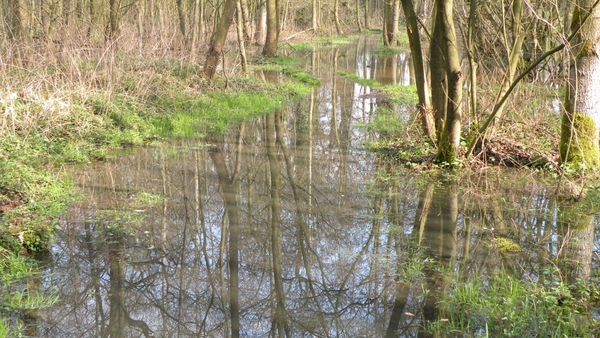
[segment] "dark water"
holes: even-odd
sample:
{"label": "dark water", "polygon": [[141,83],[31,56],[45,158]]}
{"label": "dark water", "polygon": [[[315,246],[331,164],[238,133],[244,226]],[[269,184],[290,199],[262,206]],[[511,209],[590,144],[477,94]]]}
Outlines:
{"label": "dark water", "polygon": [[[588,277],[600,245],[595,217],[582,215],[571,222],[564,222],[562,203],[554,199],[553,188],[521,173],[489,170],[459,178],[441,174],[435,177],[397,168],[363,149],[364,142],[378,136],[359,126],[372,120],[378,99],[365,97],[371,90],[336,76],[338,70],[345,70],[384,82],[406,84],[411,78],[406,55],[385,62],[371,53],[378,40],[362,40],[356,44],[313,53],[307,60],[324,84],[306,98],[277,113],[245,123],[226,136],[209,142],[181,141],[159,148],[143,148],[117,154],[113,160],[74,170],[71,175],[86,197],[66,215],[39,288],[56,292],[61,298],[53,308],[43,310],[30,324],[36,324],[35,334],[46,337],[229,337],[238,331],[244,337],[379,337],[398,329],[396,336],[419,336],[419,326],[436,315],[435,295],[453,281],[459,281],[471,274],[488,275],[507,268],[529,280],[543,278],[541,273],[560,257],[573,258],[572,277]],[[495,238],[505,238],[522,246],[522,252],[502,253],[494,243]],[[410,272],[424,259],[446,267],[443,273],[422,267],[419,273]],[[589,225],[582,231],[575,231],[572,222]]]}

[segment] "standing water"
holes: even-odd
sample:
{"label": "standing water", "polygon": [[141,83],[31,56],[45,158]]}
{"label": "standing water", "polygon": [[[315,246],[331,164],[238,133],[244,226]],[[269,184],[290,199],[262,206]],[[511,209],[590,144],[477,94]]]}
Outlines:
{"label": "standing water", "polygon": [[[450,175],[436,178],[394,167],[363,147],[378,136],[361,126],[373,121],[377,98],[369,89],[336,75],[342,70],[385,83],[408,84],[410,77],[407,55],[383,60],[372,53],[378,41],[369,39],[351,45],[313,52],[309,63],[323,84],[308,97],[279,112],[244,123],[209,144],[195,140],[178,141],[162,146],[123,151],[108,161],[74,169],[71,175],[85,196],[64,218],[39,287],[59,295],[59,303],[31,319],[32,334],[47,337],[212,337],[246,336],[341,337],[420,336],[424,322],[442,317],[438,297],[471,275],[490,276],[504,268],[535,282],[558,256],[577,258],[571,269],[576,277],[589,278],[593,254],[600,244],[593,216],[582,216],[577,221],[593,225],[576,232],[561,220],[562,212],[550,189],[515,172],[493,172],[459,179]],[[397,107],[408,112],[410,107]]]}

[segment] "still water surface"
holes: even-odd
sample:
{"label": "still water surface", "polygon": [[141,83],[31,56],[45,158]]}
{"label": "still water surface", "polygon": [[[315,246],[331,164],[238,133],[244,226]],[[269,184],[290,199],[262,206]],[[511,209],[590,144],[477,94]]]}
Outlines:
{"label": "still water surface", "polygon": [[[537,280],[558,256],[576,259],[571,268],[574,277],[588,277],[600,244],[593,215],[577,219],[592,225],[579,232],[560,220],[561,204],[553,198],[552,188],[520,173],[488,171],[459,179],[450,175],[431,177],[392,166],[363,148],[364,142],[378,136],[360,126],[372,120],[378,98],[369,89],[336,76],[341,69],[386,83],[408,84],[410,80],[409,57],[403,54],[393,59],[382,60],[371,52],[379,41],[366,39],[354,44],[312,53],[306,60],[323,84],[304,99],[275,114],[252,120],[209,142],[182,140],[163,146],[123,151],[107,162],[74,169],[71,175],[86,197],[61,220],[62,230],[53,247],[40,287],[58,293],[60,302],[36,316],[34,334],[48,337],[229,337],[239,332],[244,337],[380,337],[397,330],[393,336],[416,337],[423,322],[436,316],[436,294],[471,274],[486,275],[507,268],[529,280]],[[502,253],[494,243],[499,236],[521,245],[521,252]],[[445,269],[424,269],[411,275],[411,268],[424,258]]]}

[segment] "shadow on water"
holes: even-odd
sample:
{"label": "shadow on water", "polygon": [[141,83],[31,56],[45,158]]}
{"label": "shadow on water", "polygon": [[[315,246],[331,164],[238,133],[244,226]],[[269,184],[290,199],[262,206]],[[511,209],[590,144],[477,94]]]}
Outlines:
{"label": "shadow on water", "polygon": [[[394,68],[392,83],[405,83],[404,74],[410,78],[404,55],[385,61],[372,54],[373,40],[312,53],[307,61],[323,83],[306,98],[277,113],[241,124],[226,135],[208,140],[208,146],[191,141],[179,141],[161,148],[144,148],[71,172],[86,197],[62,219],[63,230],[53,247],[42,285],[59,293],[59,304],[38,314],[37,335],[47,337],[270,337],[399,337],[427,336],[420,328],[425,322],[445,315],[436,302],[452,283],[473,274],[490,275],[502,268],[512,269],[524,279],[543,278],[542,270],[562,255],[578,277],[589,278],[593,253],[598,251],[597,223],[592,216],[578,219],[589,226],[575,227],[561,219],[560,204],[544,186],[509,172],[489,172],[470,178],[446,178],[434,180],[391,166],[363,148],[363,142],[378,136],[358,125],[372,121],[377,98],[363,96],[371,91],[336,75],[342,69],[371,79]],[[495,238],[505,238],[520,245],[523,251],[506,253],[498,249]]]}

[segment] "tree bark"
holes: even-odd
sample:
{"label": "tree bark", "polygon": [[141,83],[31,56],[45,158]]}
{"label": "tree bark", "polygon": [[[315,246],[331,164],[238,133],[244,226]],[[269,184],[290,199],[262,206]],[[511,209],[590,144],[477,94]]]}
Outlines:
{"label": "tree bark", "polygon": [[428,90],[427,78],[420,39],[419,29],[412,0],[403,0],[401,1],[406,23],[406,27],[412,58],[412,62],[414,70],[415,82],[419,99],[418,106],[421,116],[423,129],[434,142],[436,139],[435,123],[431,107]]}
{"label": "tree bark", "polygon": [[185,11],[186,11],[184,7],[183,0],[177,0],[176,2],[178,15],[179,23],[179,29],[184,41],[184,44],[187,44],[187,42],[186,17]]}
{"label": "tree bark", "polygon": [[236,14],[237,12],[236,21],[236,27],[238,39],[239,51],[241,60],[241,64],[243,73],[247,73],[247,60],[245,46],[245,38],[243,18],[242,11],[241,0],[237,1],[237,7]]}
{"label": "tree bark", "polygon": [[[600,78],[600,6],[595,6],[596,0],[578,0],[574,11],[571,28],[573,32],[578,30],[572,43],[573,53],[576,57],[571,65],[569,81],[561,131],[560,156],[563,163],[573,165],[576,169],[581,170],[600,167],[599,131],[600,125]],[[590,12],[591,14],[586,22],[582,21]]]}
{"label": "tree bark", "polygon": [[397,36],[398,32],[399,10],[399,0],[384,0],[384,45],[387,46],[396,46],[398,41]]}
{"label": "tree bark", "polygon": [[277,57],[277,48],[279,33],[279,25],[278,4],[278,0],[266,0],[266,10],[267,14],[266,27],[266,38],[262,54],[267,57]]}
{"label": "tree bark", "polygon": [[237,0],[225,0],[223,12],[214,32],[212,36],[210,47],[206,59],[203,70],[203,74],[205,78],[212,80],[216,72],[217,65],[221,59],[223,53],[223,49],[227,36],[228,31],[233,19],[235,13]]}
{"label": "tree bark", "polygon": [[109,25],[108,30],[109,28],[108,37],[109,41],[115,41],[119,33],[120,15],[120,10],[121,0],[109,0]]}
{"label": "tree bark", "polygon": [[338,34],[340,35],[344,33],[342,28],[341,25],[339,17],[339,0],[334,0],[334,4],[333,11],[335,25],[337,33]]}
{"label": "tree bark", "polygon": [[437,22],[441,24],[443,40],[442,49],[445,61],[447,88],[447,104],[446,117],[438,145],[438,153],[437,157],[438,161],[452,164],[456,162],[458,155],[458,149],[460,142],[460,138],[462,113],[461,111],[463,74],[461,68],[456,35],[454,27],[453,14],[453,0],[437,0],[437,14],[441,19]]}

